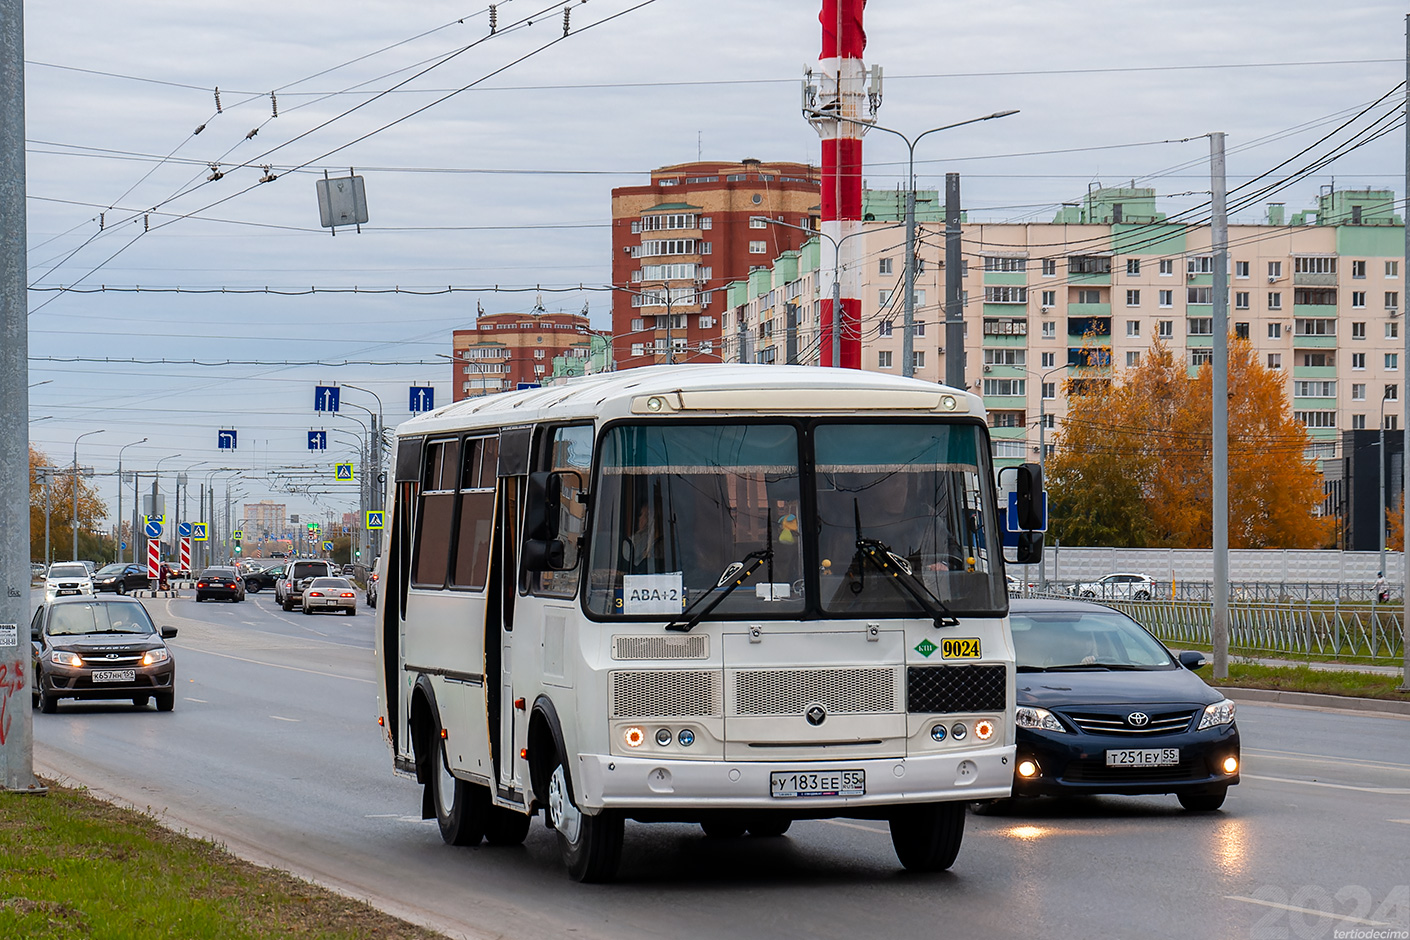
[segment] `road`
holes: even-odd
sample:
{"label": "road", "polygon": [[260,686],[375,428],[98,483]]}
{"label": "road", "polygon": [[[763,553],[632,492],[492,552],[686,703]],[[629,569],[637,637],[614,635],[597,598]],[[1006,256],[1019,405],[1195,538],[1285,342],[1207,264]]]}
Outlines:
{"label": "road", "polygon": [[1219,814],[1185,814],[1172,797],[1038,800],[1002,816],[971,816],[963,850],[951,873],[915,876],[898,868],[884,823],[865,821],[800,821],[781,839],[708,840],[696,826],[629,824],[620,881],[608,886],[575,885],[561,872],[553,834],[536,823],[524,847],[459,849],[442,844],[434,822],[419,819],[420,788],[395,775],[375,720],[370,611],[350,617],[282,612],[264,591],[241,604],[195,603],[190,598],[146,600],[157,624],[177,627],[177,708],[170,715],[119,703],[61,703],[58,715],[34,714],[37,771],[149,810],[175,828],[210,837],[252,860],[283,867],[453,936],[535,938],[767,938],[964,937],[1331,938],[1338,930],[1410,929],[1410,719],[1272,706],[1240,706],[1246,774]]}

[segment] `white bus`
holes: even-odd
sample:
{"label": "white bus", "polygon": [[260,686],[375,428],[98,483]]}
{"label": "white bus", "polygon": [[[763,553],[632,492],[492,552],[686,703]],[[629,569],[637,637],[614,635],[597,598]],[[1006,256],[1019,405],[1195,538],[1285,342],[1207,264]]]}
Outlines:
{"label": "white bus", "polygon": [[948,869],[962,842],[965,802],[1009,796],[1013,772],[1014,662],[987,428],[981,399],[960,390],[868,372],[798,367],[712,365],[652,367],[575,379],[564,385],[465,400],[408,421],[398,429],[376,618],[380,715],[397,769],[424,784],[423,811],[450,844],[518,844],[542,809],[572,878],[608,881],[618,868],[626,820],[697,823],[711,836],[781,836],[794,820],[845,817],[888,821],[897,855],[907,869]]}

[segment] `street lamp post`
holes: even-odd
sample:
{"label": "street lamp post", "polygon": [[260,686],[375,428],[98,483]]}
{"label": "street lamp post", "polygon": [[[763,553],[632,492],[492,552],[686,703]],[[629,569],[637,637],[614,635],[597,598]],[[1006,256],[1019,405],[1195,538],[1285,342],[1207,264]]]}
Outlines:
{"label": "street lamp post", "polygon": [[[905,222],[905,254],[902,356],[902,375],[908,377],[914,377],[914,312],[915,244],[915,194],[914,155],[916,145],[926,136],[941,131],[1000,118],[1019,113],[1017,109],[1010,109],[925,130],[913,139],[901,132],[875,123],[831,114],[821,115],[879,130],[900,137],[908,149],[907,199]],[[837,315],[836,297],[834,297],[834,319]]]}
{"label": "street lamp post", "polygon": [[[385,428],[383,404],[379,396],[372,390],[343,382],[343,387],[350,388],[371,394],[378,403],[378,410],[375,416],[368,412],[372,423],[372,430],[369,436],[369,461],[372,466],[366,470],[370,473],[372,488],[370,496],[372,504],[370,508],[377,510],[382,510],[385,490],[383,483],[383,435]],[[380,549],[380,530],[374,534],[374,548]],[[365,517],[361,524],[365,525]]]}
{"label": "street lamp post", "polygon": [[104,432],[104,428],[80,434],[75,440],[72,469],[72,561],[78,561],[77,543],[78,521],[78,502],[77,498],[79,473],[78,460],[78,443],[85,437]]}
{"label": "street lamp post", "polygon": [[1380,577],[1385,577],[1386,563],[1386,469],[1387,459],[1385,449],[1385,403],[1390,400],[1384,392],[1380,404],[1380,415],[1378,429],[1378,458],[1379,496],[1377,515],[1379,558],[1378,570]]}
{"label": "street lamp post", "polygon": [[[145,437],[139,441],[131,442],[120,447],[118,455],[118,496],[117,517],[118,521],[117,556],[117,562],[122,564],[124,551],[123,546],[122,529],[125,522],[122,508],[123,486],[122,459],[123,452],[128,447],[145,442],[149,439]],[[131,534],[135,541],[135,531]]]}

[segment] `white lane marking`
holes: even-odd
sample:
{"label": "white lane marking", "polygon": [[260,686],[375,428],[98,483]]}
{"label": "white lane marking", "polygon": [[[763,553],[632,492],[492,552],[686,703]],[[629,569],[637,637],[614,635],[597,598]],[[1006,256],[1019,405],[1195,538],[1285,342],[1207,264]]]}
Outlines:
{"label": "white lane marking", "polygon": [[1410,819],[1391,819],[1387,821],[1397,823],[1410,825]]}
{"label": "white lane marking", "polygon": [[1342,766],[1360,766],[1381,769],[1410,770],[1410,764],[1393,762],[1378,761],[1361,758],[1340,758],[1325,756],[1309,755],[1279,750],[1272,750],[1244,748],[1242,753],[1293,759],[1317,763],[1327,763]]}
{"label": "white lane marking", "polygon": [[1410,788],[1367,787],[1318,781],[1311,781],[1243,773],[1241,777],[1245,779],[1295,784],[1389,795],[1410,795]]}
{"label": "white lane marking", "polygon": [[889,831],[846,821],[829,819],[821,821],[827,824],[837,826],[861,830],[875,834],[888,835]]}
{"label": "white lane marking", "polygon": [[403,814],[397,813],[391,813],[387,814],[365,814],[364,818],[394,818],[398,819],[401,818]]}
{"label": "white lane marking", "polygon": [[183,697],[187,701],[204,704],[208,704],[208,701],[197,698],[187,697]]}
{"label": "white lane marking", "polygon": [[1392,924],[1354,917],[1349,915],[1339,915],[1334,912],[1307,908],[1284,904],[1243,896],[1223,896],[1228,900],[1238,901],[1277,909],[1329,918],[1336,921],[1353,923],[1375,927],[1390,927]]}
{"label": "white lane marking", "polygon": [[284,717],[275,715],[271,715],[270,718],[286,722],[299,723],[303,720]]}
{"label": "white lane marking", "polygon": [[278,663],[271,663],[195,647],[186,646],[182,649],[190,651],[272,668],[276,668],[333,678],[343,679],[370,684],[376,684],[376,680],[339,674],[304,668]]}

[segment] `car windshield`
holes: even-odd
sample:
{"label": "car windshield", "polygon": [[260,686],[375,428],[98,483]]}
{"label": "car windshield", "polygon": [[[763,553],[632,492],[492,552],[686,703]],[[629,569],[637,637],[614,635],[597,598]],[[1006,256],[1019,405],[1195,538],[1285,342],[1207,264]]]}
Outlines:
{"label": "car windshield", "polygon": [[[986,537],[994,528],[988,466],[979,426],[910,421],[863,425],[821,421],[809,427],[789,422],[617,425],[602,434],[587,605],[593,614],[671,618],[713,593],[729,591],[713,615],[799,617],[813,595],[828,615],[933,617],[954,613],[995,613],[1004,610],[1008,595]],[[801,472],[807,450],[812,449],[812,473]],[[816,552],[811,568],[804,563],[805,551]]]}
{"label": "car windshield", "polygon": [[95,602],[82,604],[57,604],[50,610],[47,631],[50,636],[79,635],[115,633],[144,635],[154,633],[155,629],[145,610],[140,604],[127,602]]}
{"label": "car windshield", "polygon": [[112,576],[120,574],[124,572],[126,568],[126,564],[114,564],[103,567],[95,574],[99,576]]}
{"label": "car windshield", "polygon": [[1116,611],[1071,609],[1047,611],[1011,611],[1011,626],[1018,669],[1035,670],[1093,667],[1128,669],[1169,669],[1177,666],[1163,645],[1135,621]]}
{"label": "car windshield", "polygon": [[221,567],[219,568],[209,568],[202,571],[200,577],[208,579],[228,579],[234,577],[236,573],[235,569]]}
{"label": "car windshield", "polygon": [[299,562],[294,564],[292,575],[293,579],[298,579],[328,576],[328,567],[326,563],[322,562]]}
{"label": "car windshield", "polygon": [[68,564],[66,565],[55,565],[50,568],[48,576],[51,579],[89,578],[90,573],[86,566],[79,564]]}

